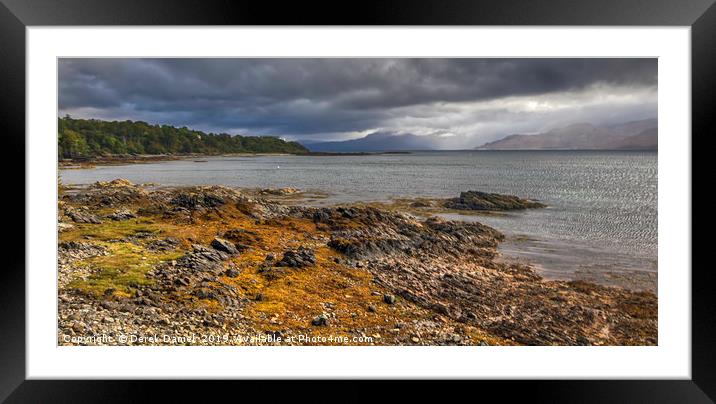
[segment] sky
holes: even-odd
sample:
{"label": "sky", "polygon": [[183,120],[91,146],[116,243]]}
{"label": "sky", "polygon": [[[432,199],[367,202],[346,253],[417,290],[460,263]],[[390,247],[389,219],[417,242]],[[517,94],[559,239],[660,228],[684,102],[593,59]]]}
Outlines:
{"label": "sky", "polygon": [[430,136],[438,140],[439,149],[469,148],[516,133],[538,133],[575,123],[605,125],[657,117],[657,59],[380,59],[358,58],[324,59],[119,59],[66,59],[59,60],[59,116],[110,120],[139,120],[155,124],[167,124],[210,132],[249,135],[270,135],[306,143],[360,138],[373,132]]}

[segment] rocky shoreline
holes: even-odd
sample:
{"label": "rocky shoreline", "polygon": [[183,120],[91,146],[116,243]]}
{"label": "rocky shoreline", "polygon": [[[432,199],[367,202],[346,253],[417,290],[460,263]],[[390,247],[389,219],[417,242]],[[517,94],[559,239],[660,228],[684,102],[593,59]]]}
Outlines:
{"label": "rocky shoreline", "polygon": [[[75,168],[91,168],[96,166],[117,165],[150,163],[166,161],[187,160],[211,157],[241,157],[264,156],[292,155],[303,156],[369,156],[387,154],[409,154],[409,152],[314,152],[309,151],[302,153],[281,153],[277,152],[261,153],[235,153],[213,154],[194,153],[176,154],[128,154],[102,155],[73,158],[65,158],[59,160],[59,166],[64,169]],[[194,160],[197,162],[206,162],[206,160]]]}
{"label": "rocky shoreline", "polygon": [[[311,207],[289,205],[265,198],[285,191],[246,192],[219,186],[167,188],[138,186],[121,179],[63,193],[59,202],[58,345],[188,344],[195,345],[349,344],[354,345],[657,345],[657,297],[652,293],[605,287],[585,282],[545,281],[530,266],[499,262],[497,248],[504,235],[486,225],[421,217],[406,211],[369,206]],[[492,210],[542,207],[541,202],[470,191],[441,203],[451,209]],[[143,339],[116,342],[119,336],[150,336]],[[111,340],[88,337],[111,336]]]}

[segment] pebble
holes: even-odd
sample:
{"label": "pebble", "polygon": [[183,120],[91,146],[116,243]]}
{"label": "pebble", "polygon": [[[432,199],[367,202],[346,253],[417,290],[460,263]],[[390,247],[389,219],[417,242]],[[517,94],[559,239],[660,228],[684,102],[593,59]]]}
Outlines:
{"label": "pebble", "polygon": [[327,326],[328,324],[328,316],[324,313],[313,318],[312,323],[312,325],[317,326]]}

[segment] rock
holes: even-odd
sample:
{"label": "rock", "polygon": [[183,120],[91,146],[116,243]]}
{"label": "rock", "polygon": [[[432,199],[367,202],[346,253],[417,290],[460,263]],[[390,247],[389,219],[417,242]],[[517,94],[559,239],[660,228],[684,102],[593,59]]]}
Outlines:
{"label": "rock", "polygon": [[304,267],[311,266],[315,265],[316,261],[315,254],[313,250],[303,247],[298,248],[300,249],[293,250],[289,250],[284,253],[282,259],[275,264],[277,266],[291,267],[298,268]]}
{"label": "rock", "polygon": [[390,294],[387,294],[383,296],[383,301],[388,304],[394,304],[396,300],[395,296]]}
{"label": "rock", "polygon": [[86,211],[80,209],[76,209],[67,207],[65,210],[65,214],[76,223],[82,223],[101,224],[102,222],[98,217]]}
{"label": "rock", "polygon": [[171,205],[192,210],[198,210],[202,209],[215,208],[226,204],[229,199],[236,199],[237,195],[235,191],[229,189],[224,187],[203,187],[184,191],[175,195],[170,201]]}
{"label": "rock", "polygon": [[176,266],[186,268],[196,272],[198,271],[203,272],[218,273],[222,271],[223,267],[221,263],[229,258],[229,255],[224,252],[214,249],[210,249],[200,245],[195,244],[192,245],[193,251],[179,258],[176,262]]}
{"label": "rock", "polygon": [[238,276],[239,275],[239,271],[234,268],[229,268],[226,272],[226,276],[231,277],[233,278]]}
{"label": "rock", "polygon": [[239,253],[235,245],[228,241],[220,238],[214,238],[210,245],[215,249],[226,253],[231,255],[235,255]]}
{"label": "rock", "polygon": [[85,332],[87,328],[86,324],[80,321],[76,321],[78,322],[74,322],[71,327],[73,331],[74,331],[77,333],[81,333]]}
{"label": "rock", "polygon": [[312,323],[313,326],[327,326],[328,324],[328,316],[324,313],[313,318]]}
{"label": "rock", "polygon": [[377,311],[377,307],[374,305],[369,305],[368,307],[368,311],[373,313]]}
{"label": "rock", "polygon": [[433,206],[431,202],[430,201],[422,200],[417,200],[411,203],[410,202],[410,207],[419,208],[429,207]]}
{"label": "rock", "polygon": [[92,184],[91,188],[100,188],[98,189],[107,188],[130,187],[136,186],[132,182],[126,179],[115,179],[111,181],[99,181]]}
{"label": "rock", "polygon": [[584,346],[586,346],[591,345],[590,341],[585,337],[581,335],[576,338],[577,345]]}
{"label": "rock", "polygon": [[59,222],[57,226],[58,230],[58,232],[63,232],[68,231],[74,229],[74,225],[70,224],[71,223]]}
{"label": "rock", "polygon": [[420,341],[421,340],[417,337],[413,336],[412,338],[411,336],[411,342],[415,343],[419,343]]}
{"label": "rock", "polygon": [[268,188],[260,190],[259,193],[263,195],[273,195],[282,196],[294,194],[300,192],[300,190],[296,188],[288,187],[284,187],[286,188],[282,188],[274,189]]}
{"label": "rock", "polygon": [[450,310],[446,305],[439,303],[435,303],[432,305],[432,309],[437,312],[444,315],[450,315]]}
{"label": "rock", "polygon": [[178,239],[171,237],[166,238],[157,240],[150,241],[146,246],[148,250],[153,251],[168,251],[173,250],[179,246],[180,242]]}
{"label": "rock", "polygon": [[107,255],[108,253],[106,247],[88,242],[68,241],[70,242],[63,242],[58,245],[59,260],[60,262],[67,261],[71,261],[79,259],[84,259],[96,256]]}
{"label": "rock", "polygon": [[262,240],[259,234],[253,231],[244,229],[232,229],[227,231],[223,234],[223,238],[233,241],[238,250],[246,249],[250,246],[262,241]]}
{"label": "rock", "polygon": [[505,195],[494,193],[488,193],[477,191],[467,191],[461,193],[459,197],[449,199],[444,202],[443,206],[449,209],[464,210],[493,211],[516,210],[531,208],[541,208],[547,206],[543,204],[529,199],[524,199],[511,195]]}
{"label": "rock", "polygon": [[126,209],[120,209],[109,215],[107,217],[112,220],[117,221],[130,220],[128,219],[136,218],[136,215],[130,211]]}

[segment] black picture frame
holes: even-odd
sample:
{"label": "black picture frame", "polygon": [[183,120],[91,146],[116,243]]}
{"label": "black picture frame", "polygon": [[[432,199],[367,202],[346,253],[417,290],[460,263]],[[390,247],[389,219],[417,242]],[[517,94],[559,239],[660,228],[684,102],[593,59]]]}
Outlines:
{"label": "black picture frame", "polygon": [[[0,402],[110,402],[144,401],[156,393],[165,401],[186,401],[192,389],[200,392],[204,402],[221,398],[227,388],[236,393],[236,383],[211,382],[211,386],[199,386],[189,381],[51,381],[25,380],[25,245],[25,225],[18,212],[25,212],[25,176],[16,174],[25,163],[25,27],[30,26],[116,25],[492,25],[691,26],[692,88],[692,147],[696,138],[706,138],[715,108],[716,44],[716,7],[713,0],[668,0],[532,1],[504,0],[492,3],[472,1],[365,1],[348,4],[336,2],[285,2],[279,5],[267,2],[223,1],[154,2],[131,0],[0,0],[0,121],[3,127],[5,185],[8,204],[6,221],[12,216],[17,222],[5,227],[15,241],[4,250],[0,284]],[[498,394],[501,399],[528,397],[530,401],[607,402],[712,402],[716,397],[716,345],[714,341],[716,304],[712,294],[715,285],[710,266],[692,266],[692,376],[690,380],[519,381],[517,386],[508,386],[506,381],[489,381],[435,388],[412,384],[381,389],[380,401],[403,399],[408,392],[419,392],[423,398],[438,397],[443,401],[453,392],[469,393],[485,398]],[[313,381],[306,385],[273,389],[264,381],[253,381],[250,388],[265,392],[271,400],[302,398],[342,401],[347,397],[376,401],[376,388],[350,381],[341,381],[329,386],[343,391],[338,398],[321,392],[327,387],[324,381]],[[708,168],[696,165],[692,154],[692,171],[694,175]],[[703,239],[693,238],[692,251]]]}

